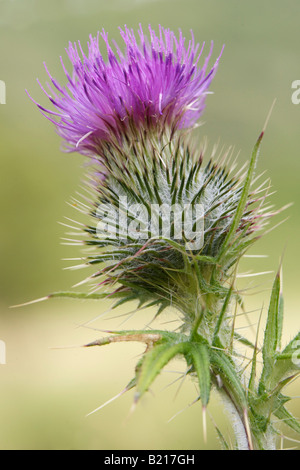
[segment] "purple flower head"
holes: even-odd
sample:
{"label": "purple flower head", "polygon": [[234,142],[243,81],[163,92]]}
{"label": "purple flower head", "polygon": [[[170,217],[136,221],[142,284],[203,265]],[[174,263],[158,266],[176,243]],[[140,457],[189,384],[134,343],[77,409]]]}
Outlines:
{"label": "purple flower head", "polygon": [[[68,82],[66,86],[61,86],[51,75],[45,65],[52,84],[47,84],[49,92],[39,84],[57,110],[49,110],[36,103],[44,115],[55,124],[58,132],[65,142],[65,150],[74,151],[87,155],[103,155],[103,145],[115,139],[120,143],[128,134],[137,136],[140,131],[163,130],[167,127],[174,130],[193,126],[204,110],[206,95],[218,64],[219,57],[211,69],[207,72],[208,62],[212,53],[212,45],[202,67],[198,65],[204,46],[200,49],[199,44],[195,44],[193,33],[188,45],[180,30],[178,38],[171,30],[160,27],[158,36],[149,25],[150,40],[145,36],[141,26],[138,31],[139,40],[135,37],[134,32],[126,27],[119,30],[125,44],[124,53],[114,41],[115,53],[110,46],[107,34],[104,30],[95,37],[90,36],[87,55],[83,52],[80,42],[72,44],[66,50],[73,67],[73,73],[69,74],[61,60]],[[99,49],[99,35],[105,41],[107,52],[107,60],[104,59]]]}

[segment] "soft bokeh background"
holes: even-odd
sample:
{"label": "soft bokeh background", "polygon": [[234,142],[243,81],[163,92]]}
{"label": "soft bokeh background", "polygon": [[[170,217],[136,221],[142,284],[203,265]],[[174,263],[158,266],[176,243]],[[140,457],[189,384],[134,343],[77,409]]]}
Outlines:
{"label": "soft bokeh background", "polygon": [[[233,144],[242,163],[247,160],[273,101],[277,99],[262,147],[258,170],[271,177],[275,193],[271,199],[278,207],[294,201],[293,206],[273,223],[290,218],[257,245],[253,253],[269,255],[267,259],[248,260],[243,263],[241,270],[276,271],[284,249],[284,284],[286,315],[284,327],[284,340],[291,338],[299,328],[299,256],[300,200],[299,181],[300,107],[291,103],[292,81],[300,78],[299,22],[300,4],[297,0],[251,0],[108,0],[0,0],[0,79],[6,82],[6,105],[0,105],[0,166],[1,218],[0,339],[6,342],[7,364],[0,366],[0,449],[215,449],[219,447],[212,422],[208,422],[208,443],[203,442],[200,406],[194,405],[169,422],[170,418],[189,404],[196,397],[194,385],[187,380],[178,393],[178,383],[166,388],[182,365],[176,364],[172,373],[169,367],[134,413],[129,414],[133,395],[129,393],[99,412],[87,417],[88,413],[119,392],[131,378],[136,358],[142,351],[140,346],[122,344],[100,349],[55,349],[61,346],[81,345],[102,335],[92,328],[118,328],[124,318],[103,317],[85,327],[77,327],[104,312],[110,304],[56,300],[16,309],[9,306],[37,298],[57,290],[67,290],[82,278],[84,272],[63,270],[69,264],[61,259],[79,255],[78,248],[60,245],[66,229],[57,223],[66,217],[77,218],[77,213],[66,204],[78,189],[83,173],[83,158],[77,154],[67,155],[60,152],[60,142],[51,124],[43,118],[24,92],[26,88],[38,100],[47,104],[36,82],[38,76],[44,83],[47,77],[42,64],[44,60],[55,77],[63,78],[59,60],[69,40],[86,43],[88,37],[104,27],[111,37],[118,37],[118,26],[126,24],[131,27],[161,24],[176,30],[180,27],[187,36],[192,28],[197,41],[215,42],[214,58],[225,42],[226,47],[213,86],[214,95],[208,97],[205,124],[199,131],[199,136],[206,135],[211,144],[218,140],[226,146]],[[273,274],[251,280],[254,294],[245,298],[250,311],[267,305]],[[210,409],[213,418],[227,435],[229,426],[220,404],[214,397]],[[152,312],[133,316],[125,327],[140,327],[151,318]],[[289,408],[299,416],[299,401],[295,398]],[[299,396],[299,385],[295,382],[289,389],[292,396]],[[259,312],[250,314],[250,321],[256,324]],[[298,445],[294,442],[285,441],[285,447]],[[170,312],[162,321],[173,318]]]}

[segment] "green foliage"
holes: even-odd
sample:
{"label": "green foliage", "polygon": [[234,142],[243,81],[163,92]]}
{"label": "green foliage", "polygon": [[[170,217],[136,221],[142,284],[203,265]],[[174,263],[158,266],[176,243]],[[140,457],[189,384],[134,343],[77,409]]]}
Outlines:
{"label": "green foliage", "polygon": [[263,356],[264,366],[260,382],[260,389],[264,390],[273,372],[273,368],[276,361],[276,353],[281,341],[282,327],[283,306],[280,282],[280,274],[278,273],[275,279],[272,290],[264,338],[263,349]]}
{"label": "green foliage", "polygon": [[246,206],[249,194],[250,187],[253,177],[255,169],[257,162],[258,154],[262,139],[264,133],[262,132],[259,137],[254,147],[247,174],[237,208],[234,215],[230,228],[227,234],[221,250],[218,257],[218,262],[225,254],[227,255],[229,245],[236,241],[236,232],[241,222]]}
{"label": "green foliage", "polygon": [[[205,317],[214,314],[217,303],[227,295],[226,283],[232,276],[232,271],[242,255],[257,238],[257,232],[271,215],[262,206],[268,189],[263,182],[257,190],[250,190],[262,134],[255,146],[247,172],[234,176],[229,161],[232,156],[230,150],[210,159],[204,165],[205,149],[193,149],[182,134],[159,136],[151,135],[143,136],[121,149],[111,149],[105,164],[108,175],[105,181],[98,184],[93,169],[87,178],[96,184],[94,209],[90,213],[93,222],[83,230],[90,237],[84,242],[95,250],[87,252],[86,264],[101,267],[87,282],[103,279],[99,285],[116,286],[118,294],[132,300],[148,297],[149,301],[156,302],[160,312],[171,303],[182,313],[186,324],[193,324],[197,310],[197,304],[201,303]],[[192,240],[187,240],[184,232],[180,240],[176,235],[176,218],[171,210],[169,234],[158,231],[159,235],[152,234],[150,223],[154,207],[158,207],[157,213],[159,228],[164,227],[167,216],[162,207],[174,208],[184,211],[187,205],[203,207],[203,245],[193,250]],[[98,226],[103,213],[98,208],[107,205],[123,215],[122,220],[109,215],[106,219],[109,229]],[[131,224],[139,228],[138,235],[124,229]],[[193,210],[192,226],[194,231],[199,219]],[[82,204],[79,210],[86,210]],[[194,299],[197,290],[198,300]]]}
{"label": "green foliage", "polygon": [[209,401],[210,395],[211,387],[210,366],[211,368],[210,359],[209,348],[207,344],[203,344],[200,342],[196,342],[192,344],[190,350],[191,362],[194,368],[197,375],[201,400],[203,407],[206,407]]}
{"label": "green foliage", "polygon": [[[209,401],[212,387],[229,398],[244,426],[249,448],[264,449],[271,448],[276,437],[278,425],[283,422],[296,432],[300,433],[300,426],[296,418],[286,409],[285,405],[290,399],[282,394],[283,388],[293,380],[299,372],[299,360],[295,362],[295,342],[299,341],[300,333],[281,351],[278,349],[281,341],[283,305],[280,278],[280,272],[276,274],[272,290],[265,331],[262,355],[264,366],[258,383],[255,382],[257,346],[237,335],[236,340],[240,341],[254,351],[251,376],[247,388],[242,370],[238,367],[234,357],[222,344],[219,338],[219,333],[224,325],[225,315],[232,292],[232,287],[228,292],[221,309],[210,342],[201,335],[201,321],[197,323],[197,328],[188,335],[186,334],[154,329],[138,330],[125,330],[114,332],[112,336],[105,337],[86,346],[100,346],[114,342],[125,341],[137,341],[145,343],[147,347],[136,369],[136,375],[131,385],[136,387],[135,401],[139,400],[149,389],[155,379],[166,365],[173,359],[180,356],[185,359],[187,366],[187,374],[196,378],[199,389],[199,396],[205,409]],[[228,448],[228,444],[216,426],[217,432],[222,440],[224,448]],[[278,419],[274,425],[274,417]]]}
{"label": "green foliage", "polygon": [[[120,226],[120,222],[112,218],[109,222],[111,232],[99,238],[99,231],[95,223],[85,227],[84,232],[90,236],[86,244],[94,250],[89,252],[85,263],[101,267],[87,281],[98,281],[91,293],[61,292],[48,297],[65,297],[83,299],[114,299],[114,308],[133,301],[138,301],[138,308],[157,307],[156,317],[170,305],[181,313],[181,325],[176,332],[157,329],[107,331],[108,335],[85,346],[101,346],[117,342],[137,341],[145,344],[146,348],[135,369],[135,376],[125,390],[135,387],[135,402],[141,399],[167,364],[175,358],[184,358],[187,367],[186,374],[196,380],[204,414],[213,390],[221,394],[231,405],[231,411],[235,416],[236,448],[257,449],[274,449],[279,425],[283,422],[296,432],[300,431],[299,423],[290,413],[285,406],[289,398],[283,395],[283,389],[299,374],[300,333],[282,350],[281,345],[284,312],[280,270],[276,275],[271,294],[262,348],[258,348],[258,334],[255,344],[235,331],[234,315],[230,314],[235,304],[243,302],[235,289],[235,279],[238,262],[245,252],[257,239],[257,230],[262,228],[271,214],[264,204],[268,192],[263,183],[258,189],[253,189],[253,179],[262,138],[262,131],[254,147],[247,172],[239,178],[231,175],[224,164],[211,160],[203,167],[203,153],[199,157],[180,137],[166,141],[164,136],[153,140],[153,136],[131,144],[125,153],[115,152],[105,164],[109,171],[108,179],[97,188],[97,204],[110,204],[117,209],[121,197],[125,196],[130,203],[146,207],[146,212],[127,210],[127,222],[138,221],[142,232],[149,232],[148,219],[151,204],[183,204],[197,201],[204,205],[204,244],[199,250],[187,248],[185,239],[178,241],[174,235],[174,218],[168,235],[143,238],[126,236],[117,238],[111,236]],[[243,344],[252,354],[250,377],[248,377],[237,349],[236,344]],[[217,426],[216,430],[224,448],[230,448]],[[263,366],[259,378],[257,368],[258,356],[262,358]],[[100,216],[94,208],[90,216],[98,222]],[[106,294],[97,292],[104,285],[110,291]]]}

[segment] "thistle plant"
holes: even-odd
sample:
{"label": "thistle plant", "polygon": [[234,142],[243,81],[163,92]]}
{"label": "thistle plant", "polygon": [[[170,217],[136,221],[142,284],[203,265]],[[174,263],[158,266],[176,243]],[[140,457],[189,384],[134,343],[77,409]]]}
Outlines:
{"label": "thistle plant", "polygon": [[[176,330],[152,329],[149,325],[142,330],[108,331],[106,336],[86,345],[90,347],[125,341],[143,342],[146,347],[136,366],[134,376],[124,390],[135,389],[134,402],[139,401],[169,361],[180,356],[186,363],[186,374],[196,381],[200,392],[195,401],[201,401],[204,421],[212,391],[221,395],[232,416],[237,449],[275,450],[282,422],[299,433],[299,423],[285,407],[289,399],[282,390],[299,372],[299,361],[295,361],[295,346],[300,339],[299,333],[290,343],[282,348],[283,301],[280,268],[274,280],[262,346],[236,332],[236,307],[244,309],[244,298],[235,285],[239,261],[262,235],[269,220],[277,213],[268,203],[270,184],[255,173],[258,155],[265,129],[260,133],[248,163],[239,169],[231,148],[224,151],[215,147],[209,152],[207,145],[195,141],[191,134],[204,110],[211,83],[215,75],[222,52],[211,67],[212,46],[203,61],[204,48],[195,43],[193,33],[188,43],[182,35],[160,27],[157,35],[150,26],[148,35],[140,28],[136,34],[126,27],[119,31],[125,45],[123,49],[114,42],[112,47],[105,31],[89,39],[87,56],[80,44],[69,44],[67,51],[73,69],[70,75],[62,61],[67,80],[66,86],[60,85],[46,68],[51,82],[44,91],[55,108],[51,110],[36,103],[43,114],[53,122],[67,152],[80,152],[90,161],[85,180],[90,195],[76,207],[87,215],[86,224],[78,224],[76,229],[84,238],[84,264],[95,268],[94,273],[84,280],[89,286],[88,292],[57,292],[47,297],[65,297],[85,299],[110,299],[114,307],[137,301],[138,309],[151,307],[156,309],[156,320],[166,308],[171,316],[175,310],[180,324]],[[240,353],[240,345],[248,349],[252,355],[247,363]],[[105,60],[99,49],[100,35],[107,55]],[[223,446],[228,449],[228,444],[217,428]]]}

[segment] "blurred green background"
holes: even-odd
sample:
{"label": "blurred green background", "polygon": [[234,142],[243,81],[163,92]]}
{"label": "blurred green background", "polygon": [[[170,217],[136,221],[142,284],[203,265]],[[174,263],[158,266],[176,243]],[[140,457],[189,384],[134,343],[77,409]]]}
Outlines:
{"label": "blurred green background", "polygon": [[[289,219],[257,244],[251,253],[269,255],[266,259],[243,261],[241,270],[276,271],[281,256],[285,249],[283,268],[286,317],[284,327],[285,340],[291,338],[299,328],[299,260],[300,198],[299,181],[300,107],[291,103],[291,83],[300,78],[299,22],[300,4],[297,0],[251,0],[151,0],[0,0],[0,79],[6,83],[6,105],[0,105],[1,278],[0,283],[0,339],[6,342],[7,364],[0,366],[0,449],[219,449],[212,421],[208,421],[208,443],[203,442],[201,408],[197,405],[189,407],[169,423],[171,417],[191,403],[196,396],[194,385],[187,380],[178,393],[178,383],[166,388],[183,365],[174,363],[174,370],[167,370],[133,413],[129,413],[133,396],[130,392],[88,418],[88,413],[119,392],[132,377],[136,358],[143,351],[139,345],[115,345],[102,349],[58,348],[62,346],[81,345],[102,335],[92,328],[118,328],[124,318],[103,317],[85,327],[77,326],[105,312],[110,304],[56,300],[12,310],[9,306],[44,296],[56,290],[67,290],[83,278],[83,272],[63,270],[69,263],[61,259],[80,256],[78,248],[60,244],[66,229],[57,223],[67,217],[78,219],[77,212],[66,203],[78,190],[84,170],[84,159],[76,154],[63,154],[60,150],[60,140],[51,124],[41,115],[25,93],[25,89],[41,103],[48,104],[36,81],[37,76],[43,84],[47,79],[43,66],[44,60],[55,78],[64,80],[59,59],[69,41],[80,40],[85,45],[89,34],[105,28],[111,37],[118,38],[118,26],[126,24],[135,29],[140,22],[146,28],[149,23],[154,27],[160,24],[175,30],[181,27],[186,36],[192,28],[198,42],[214,40],[215,59],[224,43],[226,47],[212,89],[215,94],[208,96],[204,126],[197,131],[199,137],[206,135],[211,145],[219,140],[224,146],[234,145],[241,164],[248,159],[253,145],[261,130],[273,100],[277,99],[262,146],[258,168],[271,178],[274,191],[272,202],[278,207],[293,201],[293,206],[273,222]],[[250,311],[267,305],[273,275],[265,275],[250,282],[256,293],[245,298]],[[230,427],[221,405],[214,396],[209,410],[227,436]],[[136,315],[126,323],[126,327],[140,327],[151,318],[153,311]],[[288,407],[296,414],[300,414],[299,401],[296,397]],[[289,389],[290,395],[299,396],[299,385],[295,382]],[[249,317],[255,325],[259,315],[254,313]],[[285,441],[285,447],[298,446],[295,442]],[[162,321],[172,319],[172,313],[167,313]]]}

